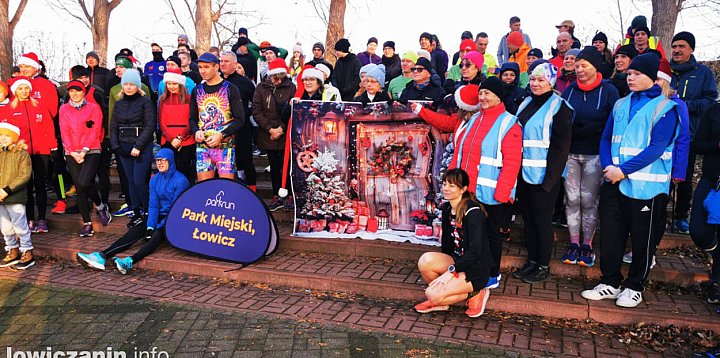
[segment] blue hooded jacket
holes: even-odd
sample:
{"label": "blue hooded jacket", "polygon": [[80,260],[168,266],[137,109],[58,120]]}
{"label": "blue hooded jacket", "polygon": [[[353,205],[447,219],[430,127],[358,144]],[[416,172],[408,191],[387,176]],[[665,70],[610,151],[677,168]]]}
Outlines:
{"label": "blue hooded jacket", "polygon": [[169,168],[165,173],[159,173],[153,176],[150,181],[150,195],[147,224],[147,228],[155,230],[164,227],[166,218],[172,205],[177,199],[190,185],[186,177],[181,173],[176,170],[173,151],[167,148],[159,149],[154,159],[167,159]]}
{"label": "blue hooded jacket", "polygon": [[671,61],[672,75],[671,87],[677,90],[678,95],[687,105],[690,118],[690,139],[694,138],[695,132],[699,125],[700,119],[707,109],[716,102],[718,95],[717,85],[712,71],[706,66],[697,62],[693,54],[687,62],[680,64]]}

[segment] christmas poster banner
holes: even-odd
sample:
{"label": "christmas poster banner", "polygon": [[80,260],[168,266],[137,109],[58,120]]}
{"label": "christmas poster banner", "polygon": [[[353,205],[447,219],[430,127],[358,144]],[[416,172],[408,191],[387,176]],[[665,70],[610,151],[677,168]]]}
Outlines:
{"label": "christmas poster banner", "polygon": [[440,179],[452,156],[452,148],[449,144],[449,136],[434,129],[410,110],[410,106],[397,103],[371,103],[364,107],[361,103],[341,102],[300,101],[293,104],[291,134],[292,145],[291,176],[296,208],[293,234],[300,237],[381,239],[402,242],[407,241],[420,244],[438,245],[441,227],[438,205],[441,201]]}
{"label": "christmas poster banner", "polygon": [[278,232],[274,220],[264,202],[243,185],[231,180],[218,178],[197,183],[184,192],[172,206],[167,218],[166,235],[170,244],[179,249],[212,258],[243,264],[250,264],[277,250]]}

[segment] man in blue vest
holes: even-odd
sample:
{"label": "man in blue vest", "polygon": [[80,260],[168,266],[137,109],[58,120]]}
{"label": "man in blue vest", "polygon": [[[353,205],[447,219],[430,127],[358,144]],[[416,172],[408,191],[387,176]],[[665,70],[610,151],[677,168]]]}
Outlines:
{"label": "man in blue vest", "polygon": [[[600,265],[602,274],[600,282],[595,288],[583,291],[582,296],[587,299],[598,300],[609,298],[616,299],[616,305],[623,307],[634,307],[642,302],[642,295],[656,249],[655,244],[664,233],[669,190],[670,186],[674,143],[680,129],[679,118],[675,109],[675,103],[663,95],[660,87],[655,84],[660,61],[657,55],[650,53],[634,58],[628,69],[628,83],[631,94],[617,101],[603,133],[600,145],[600,159],[605,181],[602,185],[600,197],[601,237],[602,244]],[[633,256],[628,275],[624,281],[620,269],[628,235],[631,241]]]}
{"label": "man in blue vest", "polygon": [[[715,78],[711,70],[706,66],[697,62],[693,54],[695,47],[695,36],[688,32],[680,32],[674,36],[671,43],[672,57],[670,63],[672,70],[672,76],[671,87],[677,90],[677,94],[687,105],[690,117],[690,135],[693,140],[701,118],[704,114],[716,101],[718,94]],[[692,178],[694,173],[696,153],[691,149],[688,158],[686,180],[677,185],[677,204],[673,224],[678,233],[687,234],[691,233],[687,219],[690,209],[690,205],[692,194]]]}

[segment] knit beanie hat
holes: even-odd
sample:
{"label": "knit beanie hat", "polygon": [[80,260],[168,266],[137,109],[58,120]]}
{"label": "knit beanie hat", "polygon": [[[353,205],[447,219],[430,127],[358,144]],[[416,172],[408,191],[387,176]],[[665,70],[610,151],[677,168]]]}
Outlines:
{"label": "knit beanie hat", "polygon": [[370,37],[368,40],[366,45],[369,45],[371,43],[375,43],[377,46],[378,42],[378,41],[376,37]]}
{"label": "knit beanie hat", "polygon": [[76,65],[71,68],[71,79],[77,79],[84,76],[90,76],[90,74],[89,70],[85,67],[80,65]]}
{"label": "knit beanie hat", "polygon": [[19,138],[20,130],[18,127],[6,122],[2,122],[1,124],[0,122],[0,135],[4,135],[9,136],[12,140],[13,144],[17,142]]}
{"label": "knit beanie hat", "polygon": [[607,47],[608,43],[608,40],[607,35],[602,32],[598,31],[595,35],[592,40],[592,44],[593,43],[596,41],[601,41],[605,43]]}
{"label": "knit beanie hat", "polygon": [[433,67],[432,66],[431,61],[423,57],[420,57],[416,62],[416,66],[420,66],[424,68],[429,72],[432,72]]}
{"label": "knit beanie hat", "polygon": [[642,15],[639,15],[634,18],[633,19],[631,23],[631,28],[635,29],[636,28],[643,26],[647,26],[647,21],[646,17]]}
{"label": "knit beanie hat", "polygon": [[66,88],[69,92],[69,90],[73,89],[84,92],[85,93],[87,92],[87,88],[83,85],[83,83],[78,80],[72,80],[67,84]]}
{"label": "knit beanie hat", "polygon": [[118,65],[123,67],[127,69],[132,69],[132,62],[126,57],[118,57],[116,60],[115,65],[118,66]]}
{"label": "knit beanie hat", "polygon": [[359,79],[364,72],[366,74],[371,70],[378,66],[377,65],[372,63],[369,63],[369,64],[362,66],[358,73]]}
{"label": "knit beanie hat", "polygon": [[657,74],[657,78],[659,79],[663,79],[669,82],[673,81],[672,80],[672,70],[669,62],[665,59],[661,58],[659,68],[659,70]]}
{"label": "knit beanie hat", "polygon": [[459,51],[472,51],[476,49],[474,41],[470,39],[464,39],[463,41],[462,39],[459,49]]}
{"label": "knit beanie hat", "polygon": [[366,78],[373,78],[377,80],[382,88],[386,87],[385,86],[385,80],[386,70],[384,65],[380,64],[368,71],[366,75]]}
{"label": "knit beanie hat", "polygon": [[580,51],[580,53],[576,57],[576,61],[582,59],[588,61],[595,69],[599,68],[602,62],[602,54],[593,46],[587,46]]}
{"label": "knit beanie hat", "polygon": [[638,55],[637,50],[634,45],[630,44],[626,45],[624,45],[616,49],[614,56],[615,55],[622,54],[632,59],[636,57]]}
{"label": "knit beanie hat", "polygon": [[688,44],[693,50],[695,49],[696,41],[694,36],[691,32],[683,31],[673,36],[671,43],[671,44],[678,40],[685,40]]}
{"label": "knit beanie hat", "polygon": [[407,51],[402,55],[401,59],[406,59],[410,60],[414,63],[417,62],[418,58],[418,56],[417,52],[413,51]]}
{"label": "knit beanie hat", "polygon": [[385,41],[383,44],[383,49],[388,47],[393,49],[394,52],[395,50],[395,42],[393,41]]}
{"label": "knit beanie hat", "polygon": [[39,70],[40,68],[41,70],[41,65],[36,54],[32,52],[28,52],[30,53],[23,54],[19,59],[18,58],[17,65],[27,65]]}
{"label": "knit beanie hat", "polygon": [[525,42],[525,41],[522,35],[523,34],[518,31],[512,31],[507,37],[507,43],[513,45],[517,47],[521,47]]}
{"label": "knit beanie hat", "polygon": [[650,29],[646,26],[640,26],[635,28],[634,27],[633,35],[637,33],[637,32],[641,32],[641,31],[646,33],[648,37],[652,35],[651,34]]}
{"label": "knit beanie hat", "polygon": [[323,43],[319,42],[317,42],[313,45],[312,49],[320,49],[323,53],[325,52],[325,48]]}
{"label": "knit beanie hat", "polygon": [[504,90],[505,86],[501,79],[496,76],[491,76],[481,83],[480,89],[485,89],[490,91],[493,93],[502,101],[504,97]]}
{"label": "knit beanie hat", "polygon": [[577,57],[580,52],[580,49],[572,48],[566,52],[564,56],[573,56]]}
{"label": "knit beanie hat", "polygon": [[185,39],[183,40],[187,43],[189,43],[189,37],[185,34],[180,34],[179,36],[178,34],[178,39]]}
{"label": "knit beanie hat", "polygon": [[135,85],[139,90],[142,87],[139,71],[135,69],[127,69],[123,75],[121,80],[121,84],[123,85],[127,83],[131,83]]}
{"label": "knit beanie hat", "polygon": [[302,45],[300,43],[296,43],[293,47],[293,53],[297,51],[298,52],[302,55],[304,54],[302,49]]}
{"label": "knit beanie hat", "polygon": [[239,35],[242,34],[246,36],[248,36],[248,32],[247,28],[241,27],[238,29],[238,33]]}
{"label": "knit beanie hat", "polygon": [[420,40],[424,38],[428,40],[428,41],[432,41],[432,37],[433,35],[427,32],[424,32],[420,35],[419,40]]}
{"label": "knit beanie hat", "polygon": [[657,78],[657,74],[659,69],[660,63],[660,59],[657,55],[650,53],[645,53],[647,54],[642,54],[634,58],[628,68],[628,70],[632,69],[640,72],[646,75],[654,82]]}
{"label": "knit beanie hat", "polygon": [[429,53],[427,50],[421,49],[417,51],[418,58],[424,58],[430,61],[431,59],[430,51]]}
{"label": "knit beanie hat", "polygon": [[286,76],[289,72],[289,69],[287,65],[283,59],[281,58],[276,58],[275,60],[271,61],[268,65],[268,70],[267,72],[268,76],[274,75],[277,74],[286,74]]}
{"label": "knit beanie hat", "polygon": [[[330,78],[332,72],[328,66],[324,64],[320,63],[316,65],[315,68],[319,70],[323,73],[324,73],[327,78]],[[323,80],[324,82],[324,79]]]}
{"label": "knit beanie hat", "polygon": [[342,38],[336,42],[334,47],[336,51],[340,51],[345,53],[349,53],[351,44],[350,44],[349,40],[345,39],[346,38]]}
{"label": "knit beanie hat", "polygon": [[478,95],[479,87],[474,84],[467,84],[459,87],[455,92],[454,96],[457,106],[461,109],[468,111],[478,111],[481,107]]}
{"label": "knit beanie hat", "polygon": [[535,77],[540,76],[544,77],[553,87],[555,85],[557,77],[557,68],[553,65],[548,62],[546,63],[542,63],[536,66],[531,73],[529,77]]}
{"label": "knit beanie hat", "polygon": [[91,51],[87,53],[85,59],[87,60],[88,57],[92,57],[95,58],[99,63],[100,59],[98,53],[94,51]]}
{"label": "knit beanie hat", "polygon": [[176,64],[177,64],[178,67],[181,67],[181,61],[179,57],[175,56],[169,56],[166,60],[166,62],[172,62]]}
{"label": "knit beanie hat", "polygon": [[325,79],[324,78],[324,74],[320,69],[316,68],[307,68],[302,70],[302,77],[301,79],[315,78],[315,79],[319,80],[320,83],[324,83]]}
{"label": "knit beanie hat", "polygon": [[163,77],[163,81],[166,83],[170,82],[177,83],[183,85],[187,84],[186,83],[186,76],[182,75],[181,69],[177,68],[179,69],[166,70],[168,71],[164,73]]}
{"label": "knit beanie hat", "polygon": [[17,77],[10,83],[10,87],[11,93],[15,94],[15,93],[19,86],[24,85],[25,85],[29,86],[31,91],[32,91],[32,84],[26,77],[20,76],[18,77]]}
{"label": "knit beanie hat", "polygon": [[527,56],[534,56],[540,59],[544,58],[543,57],[543,51],[538,48],[534,48],[529,51]]}
{"label": "knit beanie hat", "polygon": [[464,60],[466,59],[470,61],[481,71],[484,63],[484,56],[480,54],[476,51],[470,51],[464,55],[462,59]]}

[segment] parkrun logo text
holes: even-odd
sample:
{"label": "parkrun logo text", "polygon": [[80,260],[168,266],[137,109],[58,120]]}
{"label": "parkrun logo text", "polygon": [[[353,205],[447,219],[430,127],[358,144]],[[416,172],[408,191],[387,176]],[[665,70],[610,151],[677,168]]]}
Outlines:
{"label": "parkrun logo text", "polygon": [[235,208],[235,203],[223,201],[224,191],[219,191],[217,195],[216,194],[215,199],[209,198],[206,200],[205,207],[210,206],[224,208],[230,210],[234,210]]}
{"label": "parkrun logo text", "polygon": [[138,350],[136,346],[132,352],[128,353],[123,351],[115,351],[111,346],[104,350],[96,350],[92,351],[86,350],[60,350],[56,351],[52,347],[48,347],[44,350],[26,351],[21,350],[13,351],[12,347],[6,347],[6,357],[9,358],[170,358],[169,352],[161,351],[156,347],[146,351]]}

